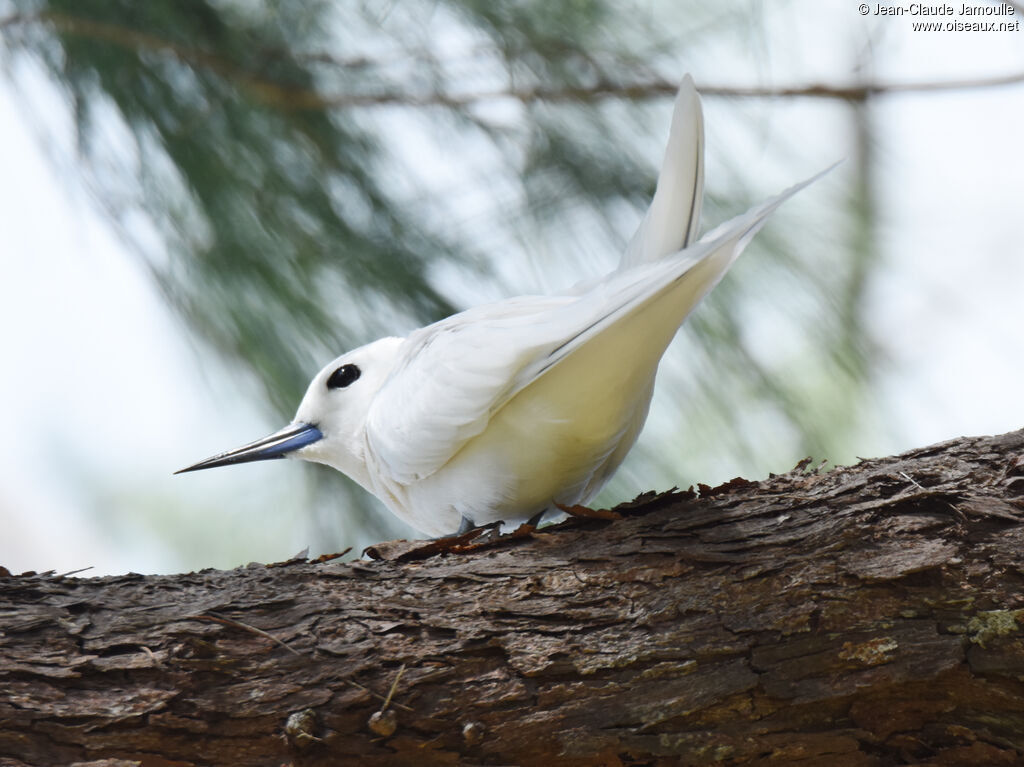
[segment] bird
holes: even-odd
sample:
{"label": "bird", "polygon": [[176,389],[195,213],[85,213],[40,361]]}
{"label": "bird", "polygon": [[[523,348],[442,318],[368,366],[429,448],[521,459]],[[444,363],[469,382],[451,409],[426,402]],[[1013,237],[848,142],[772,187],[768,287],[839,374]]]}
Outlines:
{"label": "bird", "polygon": [[704,123],[700,99],[692,78],[686,74],[678,89],[664,158],[650,206],[614,270],[600,278],[582,281],[557,294],[519,296],[470,308],[401,337],[385,337],[335,358],[313,378],[292,422],[272,435],[181,469],[180,473],[246,462],[289,457],[325,464],[347,475],[382,502],[396,516],[427,536],[442,537],[489,525],[537,524],[548,513],[590,501],[606,483],[635,443],[646,421],[660,359],[686,317],[719,281],[774,210],[829,169],[795,185],[698,238],[704,183]]}

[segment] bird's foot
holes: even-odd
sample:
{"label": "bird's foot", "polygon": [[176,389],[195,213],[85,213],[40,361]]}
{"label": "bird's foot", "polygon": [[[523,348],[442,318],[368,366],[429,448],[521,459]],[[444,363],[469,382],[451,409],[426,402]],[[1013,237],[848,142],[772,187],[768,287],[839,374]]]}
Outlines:
{"label": "bird's foot", "polygon": [[503,522],[499,521],[477,526],[471,520],[462,515],[459,528],[456,532],[438,537],[433,540],[448,540],[458,542],[472,540],[490,531],[499,531]]}

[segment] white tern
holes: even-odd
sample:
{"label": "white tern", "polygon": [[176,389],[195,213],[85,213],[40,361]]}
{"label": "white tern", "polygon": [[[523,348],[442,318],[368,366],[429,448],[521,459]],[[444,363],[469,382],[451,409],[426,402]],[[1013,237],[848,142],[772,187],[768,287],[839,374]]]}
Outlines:
{"label": "white tern", "polygon": [[695,243],[703,191],[703,121],[699,95],[687,74],[676,99],[666,153],[650,208],[615,271],[556,295],[515,297],[470,309],[401,337],[386,337],[336,358],[314,377],[291,424],[268,437],[188,467],[185,471],[288,456],[326,464],[349,476],[415,529],[433,537],[500,521],[510,524],[538,518],[556,505],[585,504],[602,488],[632,447],[645,423],[659,361],[684,319],[722,277],[771,212],[818,175],[723,224]]}

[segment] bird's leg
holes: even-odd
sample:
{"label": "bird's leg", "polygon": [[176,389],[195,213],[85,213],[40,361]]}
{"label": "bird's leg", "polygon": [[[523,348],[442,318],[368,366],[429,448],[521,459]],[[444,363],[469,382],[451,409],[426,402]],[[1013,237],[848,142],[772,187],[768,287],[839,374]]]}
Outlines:
{"label": "bird's leg", "polygon": [[534,528],[539,527],[540,523],[545,515],[549,509],[546,507],[528,519],[525,524]]}
{"label": "bird's leg", "polygon": [[451,540],[458,539],[473,533],[479,534],[489,530],[499,529],[503,522],[499,521],[478,526],[471,520],[463,515],[458,530],[453,533],[439,536],[433,540]]}

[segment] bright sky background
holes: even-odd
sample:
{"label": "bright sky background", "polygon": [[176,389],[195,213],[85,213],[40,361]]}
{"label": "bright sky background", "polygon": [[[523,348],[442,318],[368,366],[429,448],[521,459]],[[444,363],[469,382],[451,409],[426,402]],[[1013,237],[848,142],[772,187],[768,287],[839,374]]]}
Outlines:
{"label": "bright sky background", "polygon": [[[67,140],[69,126],[60,104],[42,92],[42,125],[32,123],[5,80],[0,78],[0,229],[3,233],[0,302],[4,361],[0,387],[7,438],[0,440],[0,564],[14,571],[51,569],[62,572],[93,565],[89,575],[130,571],[157,572],[202,566],[229,567],[240,563],[234,550],[197,561],[177,552],[182,542],[203,539],[203,552],[217,551],[216,542],[245,540],[246,560],[270,561],[286,558],[309,544],[295,464],[281,461],[173,478],[172,470],[275,429],[246,398],[255,388],[200,358],[133,255],[125,251],[68,168],[55,168],[38,141],[39,131]],[[898,415],[883,449],[897,451],[966,434],[998,433],[1024,427],[1024,149],[1024,84],[1000,88],[880,97],[875,103],[883,260],[871,283],[871,320],[891,360],[879,384],[879,394]],[[854,24],[875,30],[874,79],[886,82],[958,80],[1024,71],[1024,33],[913,33],[908,19],[860,17],[853,2],[810,4],[797,29],[777,30],[778,39],[803,41],[799,57],[779,52],[761,82],[800,84],[823,80],[846,82],[848,67],[832,46]],[[246,509],[270,495],[281,513],[258,521],[262,535],[252,535]],[[807,106],[798,102],[779,104],[779,129],[788,129]],[[694,71],[697,83],[724,82],[710,62],[706,72]],[[707,100],[709,131],[713,131],[714,100]],[[820,146],[815,124],[803,127]]]}

